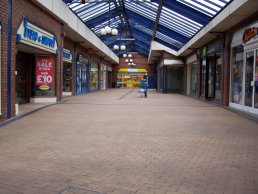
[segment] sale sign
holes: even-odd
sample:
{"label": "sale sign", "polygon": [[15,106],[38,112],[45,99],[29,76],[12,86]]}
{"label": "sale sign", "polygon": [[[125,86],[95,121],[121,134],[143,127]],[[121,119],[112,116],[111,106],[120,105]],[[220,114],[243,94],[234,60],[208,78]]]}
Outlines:
{"label": "sale sign", "polygon": [[47,57],[36,57],[36,85],[40,87],[38,88],[41,90],[49,90],[51,85],[52,85],[53,81],[53,76],[52,78],[53,70],[53,66],[54,66],[53,62],[54,62],[53,58]]}

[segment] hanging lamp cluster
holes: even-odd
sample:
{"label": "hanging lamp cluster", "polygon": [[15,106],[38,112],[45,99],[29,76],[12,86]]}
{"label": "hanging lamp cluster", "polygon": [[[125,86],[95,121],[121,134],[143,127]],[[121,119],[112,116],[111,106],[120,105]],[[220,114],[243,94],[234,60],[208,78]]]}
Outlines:
{"label": "hanging lamp cluster", "polygon": [[100,32],[101,35],[109,35],[110,34],[114,36],[118,35],[118,30],[115,28],[112,29],[110,23],[110,0],[108,1],[109,11],[109,25],[104,28],[101,29]]}
{"label": "hanging lamp cluster", "polygon": [[123,50],[121,51],[126,50],[126,46],[125,45],[117,46],[119,45],[114,45],[113,48],[115,50]]}
{"label": "hanging lamp cluster", "polygon": [[111,35],[115,36],[118,35],[118,30],[115,28],[112,29],[111,27],[107,26],[106,27],[101,29],[100,34],[103,35],[107,35],[111,33]]}
{"label": "hanging lamp cluster", "polygon": [[[123,56],[125,59],[126,57],[125,62],[127,62],[129,66],[135,66],[137,65],[133,62],[132,55],[133,54],[128,54],[124,53]],[[127,57],[128,57],[128,58],[127,59]]]}

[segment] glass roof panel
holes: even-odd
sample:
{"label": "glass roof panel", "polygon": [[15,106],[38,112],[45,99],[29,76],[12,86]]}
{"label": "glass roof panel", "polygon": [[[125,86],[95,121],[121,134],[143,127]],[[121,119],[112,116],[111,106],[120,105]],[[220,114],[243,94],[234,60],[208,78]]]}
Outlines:
{"label": "glass roof panel", "polygon": [[213,16],[217,14],[226,4],[219,0],[177,0],[177,1],[190,7],[207,15],[212,17]]}
{"label": "glass roof panel", "polygon": [[153,21],[155,21],[156,17],[156,13],[158,8],[158,4],[156,3],[138,3],[134,1],[125,0],[125,8],[130,10],[149,19]]}
{"label": "glass roof panel", "polygon": [[[76,15],[98,36],[108,45],[111,47],[117,43],[116,38],[111,36],[104,37],[100,35],[101,29],[109,25],[112,28],[117,28],[119,32],[119,36],[124,33],[122,29],[126,29],[126,37],[130,37],[135,39],[131,45],[130,43],[130,49],[135,50],[141,45],[148,51],[154,32],[154,28],[158,12],[160,0],[90,0],[83,4],[78,2],[80,0],[63,0]],[[155,36],[153,39],[159,41],[167,46],[171,45],[171,48],[179,50],[187,42],[197,33],[210,21],[226,6],[234,0],[163,0],[163,4],[160,13]],[[144,52],[142,48],[140,52]]]}

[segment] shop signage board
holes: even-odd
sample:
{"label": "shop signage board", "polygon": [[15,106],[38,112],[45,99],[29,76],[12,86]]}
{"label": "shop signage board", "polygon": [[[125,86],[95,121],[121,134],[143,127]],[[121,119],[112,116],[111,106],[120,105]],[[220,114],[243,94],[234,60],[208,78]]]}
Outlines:
{"label": "shop signage board", "polygon": [[242,41],[244,44],[248,42],[257,38],[258,32],[258,28],[255,24],[255,26],[252,26],[248,28],[244,29],[243,34]]}
{"label": "shop signage board", "polygon": [[88,63],[89,62],[89,58],[83,55],[78,55],[78,62],[84,63]]}
{"label": "shop signage board", "polygon": [[42,28],[35,25],[29,22],[28,20],[24,19],[21,24],[17,32],[17,41],[24,44],[37,48],[53,53],[58,54],[57,39],[55,35],[48,32]]}
{"label": "shop signage board", "polygon": [[147,70],[145,69],[131,68],[120,68],[118,72],[122,72],[137,73],[147,73]]}
{"label": "shop signage board", "polygon": [[63,51],[63,61],[65,62],[72,63],[73,58],[72,57],[72,52],[69,50],[64,48]]}
{"label": "shop signage board", "polygon": [[53,62],[54,62],[53,58],[49,57],[36,57],[36,85],[39,89],[40,90],[50,90],[53,83],[53,66],[54,66]]}

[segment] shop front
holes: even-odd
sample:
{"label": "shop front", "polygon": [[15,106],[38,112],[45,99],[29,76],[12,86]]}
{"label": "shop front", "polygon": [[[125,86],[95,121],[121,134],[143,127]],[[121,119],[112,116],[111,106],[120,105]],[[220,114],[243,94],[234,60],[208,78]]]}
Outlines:
{"label": "shop front", "polygon": [[100,90],[106,90],[108,86],[107,87],[108,82],[107,71],[108,73],[107,69],[107,66],[102,64],[100,70]]}
{"label": "shop front", "polygon": [[[2,50],[2,31],[1,20],[0,22],[0,71],[2,68],[2,52],[1,54]],[[0,118],[2,115],[2,86],[1,88],[2,84],[2,79],[1,70],[0,72]]]}
{"label": "shop front", "polygon": [[92,61],[90,67],[90,91],[93,92],[99,90],[99,64],[96,62]]}
{"label": "shop front", "polygon": [[197,91],[197,76],[196,72],[197,62],[197,58],[196,54],[192,55],[187,58],[187,95],[189,95],[193,97],[196,97]]}
{"label": "shop front", "polygon": [[57,40],[55,35],[43,29],[43,27],[37,25],[32,23],[25,19],[24,19],[21,24],[17,32],[17,44],[16,65],[16,102],[17,100],[16,109],[18,106],[18,104],[29,103],[36,103],[55,102],[57,101],[56,94],[56,58],[58,52],[57,45]]}
{"label": "shop front", "polygon": [[62,95],[65,96],[71,96],[72,94],[72,65],[73,59],[71,51],[67,49],[63,49],[63,88]]}
{"label": "shop front", "polygon": [[234,34],[231,46],[232,57],[231,58],[231,73],[230,96],[230,102],[229,106],[237,109],[258,115],[258,22],[255,23],[240,30],[234,33]]}
{"label": "shop front", "polygon": [[88,84],[89,66],[89,61],[88,57],[87,57],[83,55],[79,54],[77,55],[76,70],[76,95],[84,94],[88,92]]}
{"label": "shop front", "polygon": [[217,41],[212,44],[208,45],[208,47],[203,47],[202,51],[201,60],[201,97],[206,100],[210,100],[216,102],[221,103],[222,97],[222,67],[222,52],[218,41]]}
{"label": "shop front", "polygon": [[148,73],[146,69],[128,68],[120,68],[118,72],[117,85],[118,88],[139,88],[142,80],[146,82],[147,82],[147,77]]}

